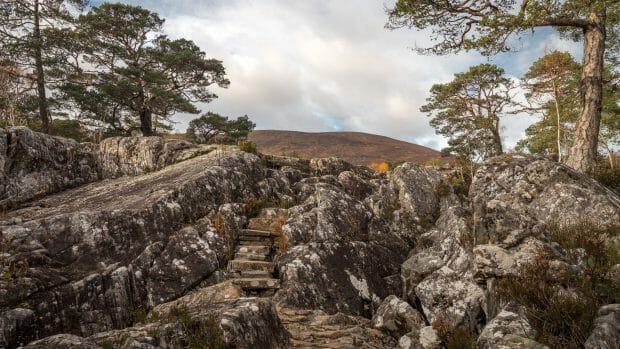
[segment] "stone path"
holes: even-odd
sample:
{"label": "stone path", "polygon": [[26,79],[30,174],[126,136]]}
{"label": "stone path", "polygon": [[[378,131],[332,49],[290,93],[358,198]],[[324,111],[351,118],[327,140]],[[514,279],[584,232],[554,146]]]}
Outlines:
{"label": "stone path", "polygon": [[272,257],[274,250],[274,233],[268,230],[248,229],[244,229],[240,231],[237,244],[235,251],[234,259],[229,262],[229,270],[233,273],[234,277],[233,282],[242,288],[249,295],[271,296],[279,287],[281,280],[274,278],[274,266],[272,261]]}

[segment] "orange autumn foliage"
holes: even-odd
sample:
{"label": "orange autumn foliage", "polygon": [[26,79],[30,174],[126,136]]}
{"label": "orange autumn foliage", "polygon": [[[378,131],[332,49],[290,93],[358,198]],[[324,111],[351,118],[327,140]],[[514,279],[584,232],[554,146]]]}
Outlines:
{"label": "orange autumn foliage", "polygon": [[390,169],[390,168],[389,164],[385,162],[380,162],[382,163],[371,163],[370,166],[372,169],[379,173],[385,173],[389,171]]}

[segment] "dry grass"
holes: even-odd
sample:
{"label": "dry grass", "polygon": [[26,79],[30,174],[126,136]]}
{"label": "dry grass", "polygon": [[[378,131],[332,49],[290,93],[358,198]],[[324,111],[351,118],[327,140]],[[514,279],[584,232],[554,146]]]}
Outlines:
{"label": "dry grass", "polygon": [[581,265],[582,271],[578,272],[571,268],[549,272],[553,269],[552,256],[549,251],[541,250],[533,260],[521,266],[516,276],[501,280],[498,286],[498,295],[503,302],[513,301],[525,307],[528,320],[538,334],[536,340],[553,348],[581,348],[591,332],[594,320],[601,305],[620,302],[620,280],[616,279],[610,271],[620,260],[616,246],[610,244],[610,234],[617,234],[617,227],[609,228],[585,221],[568,226],[562,226],[554,224],[549,225],[550,238],[559,244],[565,251],[571,265]]}
{"label": "dry grass", "polygon": [[232,260],[234,256],[234,238],[232,235],[232,230],[228,222],[220,212],[216,212],[211,218],[211,222],[217,233],[223,236],[225,239],[227,247],[227,259]]}
{"label": "dry grass", "polygon": [[274,219],[270,226],[272,232],[276,233],[275,243],[276,241],[276,254],[281,255],[288,249],[289,245],[289,241],[287,236],[283,232],[283,227],[286,223],[287,219],[286,217],[279,217]]}

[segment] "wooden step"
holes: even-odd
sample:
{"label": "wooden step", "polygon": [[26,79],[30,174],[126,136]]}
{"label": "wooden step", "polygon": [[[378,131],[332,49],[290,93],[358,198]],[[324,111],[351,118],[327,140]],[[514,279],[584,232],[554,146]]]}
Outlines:
{"label": "wooden step", "polygon": [[236,248],[236,252],[245,253],[261,254],[265,255],[269,255],[271,252],[271,247],[269,246],[257,245],[245,245],[241,246],[237,246]]}
{"label": "wooden step", "polygon": [[238,243],[238,245],[243,246],[257,246],[270,247],[274,244],[273,243],[271,240],[267,241],[255,241],[239,240]]}
{"label": "wooden step", "polygon": [[251,270],[272,272],[274,268],[272,262],[261,261],[241,260],[233,260],[228,263],[230,263],[230,267],[232,271],[247,271]]}
{"label": "wooden step", "polygon": [[242,278],[272,278],[272,272],[266,271],[246,270],[248,271],[240,271],[239,274]]}
{"label": "wooden step", "polygon": [[260,241],[271,242],[271,238],[270,237],[260,236],[242,235],[239,235],[238,238],[239,241]]}
{"label": "wooden step", "polygon": [[269,259],[269,255],[263,254],[248,253],[240,252],[236,252],[234,258],[236,260],[248,260],[261,261],[265,261]]}
{"label": "wooden step", "polygon": [[245,290],[270,289],[278,289],[280,286],[280,280],[272,278],[240,278],[236,279],[233,279],[233,283],[239,286]]}
{"label": "wooden step", "polygon": [[241,230],[240,231],[240,236],[256,236],[265,237],[269,237],[273,234],[269,231],[252,229],[243,229]]}

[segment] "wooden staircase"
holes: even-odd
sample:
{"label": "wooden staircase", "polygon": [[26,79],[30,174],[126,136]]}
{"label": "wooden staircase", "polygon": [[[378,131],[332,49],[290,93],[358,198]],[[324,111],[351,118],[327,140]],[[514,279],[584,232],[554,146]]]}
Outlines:
{"label": "wooden staircase", "polygon": [[[237,244],[235,251],[234,259],[229,262],[228,266],[234,277],[233,282],[243,289],[249,295],[270,296],[280,287],[280,280],[274,277],[274,267],[272,259],[274,248],[274,233],[268,230],[254,229],[244,229],[240,231]],[[252,224],[252,220],[250,220],[250,227],[257,224]]]}

